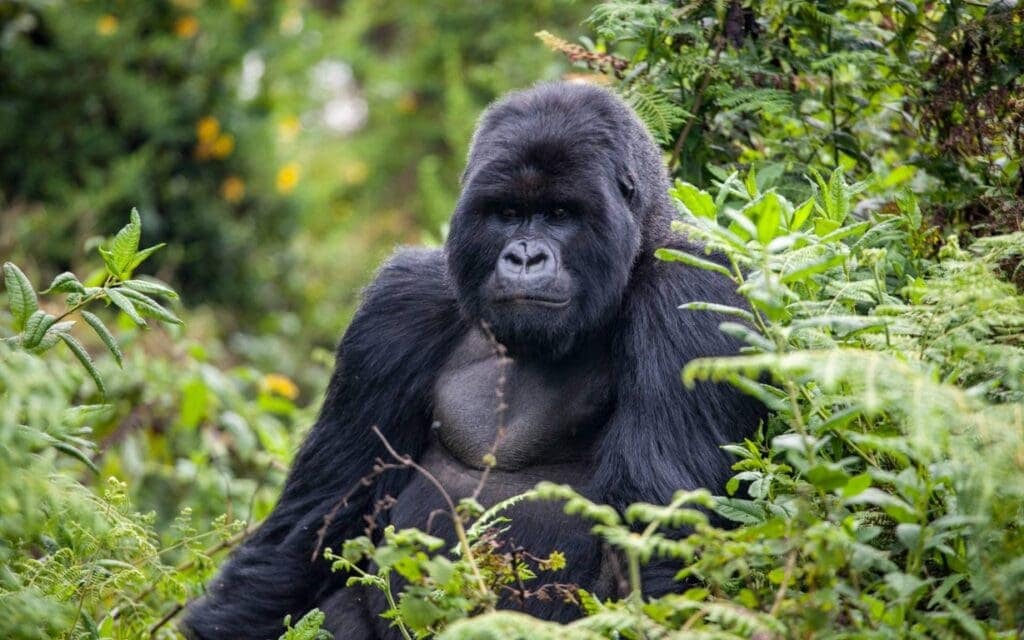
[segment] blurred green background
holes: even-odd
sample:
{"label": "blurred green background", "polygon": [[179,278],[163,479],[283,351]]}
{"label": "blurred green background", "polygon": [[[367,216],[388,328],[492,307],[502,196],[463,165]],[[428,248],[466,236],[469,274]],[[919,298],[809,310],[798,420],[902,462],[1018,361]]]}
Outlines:
{"label": "blurred green background", "polygon": [[[563,0],[525,0],[503,3],[327,1],[225,1],[177,0],[169,2],[5,2],[0,8],[0,255],[10,256],[33,276],[79,267],[90,238],[111,233],[121,226],[131,205],[140,208],[147,241],[167,241],[169,248],[153,259],[149,271],[178,286],[188,307],[206,306],[217,319],[204,329],[226,338],[233,353],[302,377],[310,346],[332,347],[353,309],[361,285],[397,243],[439,242],[458,187],[458,178],[475,119],[485,104],[509,89],[560,76],[566,64],[532,35],[541,28],[576,34],[587,7]],[[256,336],[282,337],[285,349]]]}

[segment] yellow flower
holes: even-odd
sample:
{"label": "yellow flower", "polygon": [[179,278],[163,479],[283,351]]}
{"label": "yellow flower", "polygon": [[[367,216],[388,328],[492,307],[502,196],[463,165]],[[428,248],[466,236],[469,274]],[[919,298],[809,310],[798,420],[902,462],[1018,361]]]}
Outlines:
{"label": "yellow flower", "polygon": [[221,197],[230,203],[236,203],[240,201],[244,198],[246,191],[246,186],[244,181],[237,176],[233,175],[226,178],[221,184],[220,191]]}
{"label": "yellow flower", "polygon": [[283,142],[291,142],[296,138],[301,129],[301,124],[298,118],[294,116],[289,116],[279,123],[278,128],[278,135]]}
{"label": "yellow flower", "polygon": [[96,30],[98,34],[105,37],[113,34],[118,30],[119,24],[118,18],[109,14],[105,14],[98,19],[96,23]]}
{"label": "yellow flower", "polygon": [[233,135],[225,133],[218,136],[214,141],[210,150],[210,154],[215,158],[222,159],[228,156],[233,152],[235,145]]}
{"label": "yellow flower", "polygon": [[278,172],[276,178],[276,186],[278,191],[283,194],[287,194],[294,190],[299,181],[300,175],[300,168],[298,164],[293,162],[282,167]]}
{"label": "yellow flower", "polygon": [[290,400],[296,400],[299,394],[299,390],[296,384],[286,376],[279,374],[266,374],[261,381],[261,390],[267,393],[275,394]]}
{"label": "yellow flower", "polygon": [[342,179],[346,184],[353,185],[359,185],[365,182],[369,174],[369,169],[366,163],[359,160],[353,160],[342,165],[341,170],[341,175]]}
{"label": "yellow flower", "polygon": [[196,134],[200,143],[210,144],[216,139],[220,132],[220,125],[218,120],[212,116],[207,116],[200,119],[196,126]]}
{"label": "yellow flower", "polygon": [[194,37],[199,32],[199,22],[194,16],[189,15],[180,17],[175,21],[174,28],[174,32],[180,39],[186,39]]}

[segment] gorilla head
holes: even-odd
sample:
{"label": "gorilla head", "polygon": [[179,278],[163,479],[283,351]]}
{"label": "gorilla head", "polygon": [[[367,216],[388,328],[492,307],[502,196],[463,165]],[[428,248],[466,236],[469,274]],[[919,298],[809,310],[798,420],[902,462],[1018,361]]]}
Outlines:
{"label": "gorilla head", "polygon": [[632,111],[610,92],[592,85],[545,85],[508,96],[488,110],[481,119],[473,141],[446,248],[447,259],[462,312],[467,319],[487,321],[498,339],[513,352],[553,358],[562,357],[609,322],[618,309],[639,253],[653,249],[667,229],[671,207],[667,199],[668,184],[656,146]]}

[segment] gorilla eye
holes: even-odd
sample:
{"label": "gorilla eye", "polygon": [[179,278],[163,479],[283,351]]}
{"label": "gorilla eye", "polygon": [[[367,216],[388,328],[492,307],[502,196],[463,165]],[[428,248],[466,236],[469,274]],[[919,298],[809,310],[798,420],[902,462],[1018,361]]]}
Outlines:
{"label": "gorilla eye", "polygon": [[552,216],[556,219],[565,219],[568,215],[568,211],[564,208],[560,207],[556,208],[552,211]]}
{"label": "gorilla eye", "polygon": [[514,218],[517,216],[517,212],[514,208],[506,207],[501,212],[501,216],[505,218]]}

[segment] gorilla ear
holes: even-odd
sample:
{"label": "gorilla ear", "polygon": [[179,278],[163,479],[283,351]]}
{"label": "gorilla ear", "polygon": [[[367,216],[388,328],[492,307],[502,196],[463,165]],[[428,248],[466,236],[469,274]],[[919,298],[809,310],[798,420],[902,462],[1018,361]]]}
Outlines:
{"label": "gorilla ear", "polygon": [[635,179],[631,171],[626,171],[618,177],[619,188],[624,198],[631,204],[633,203],[636,197],[636,192]]}

